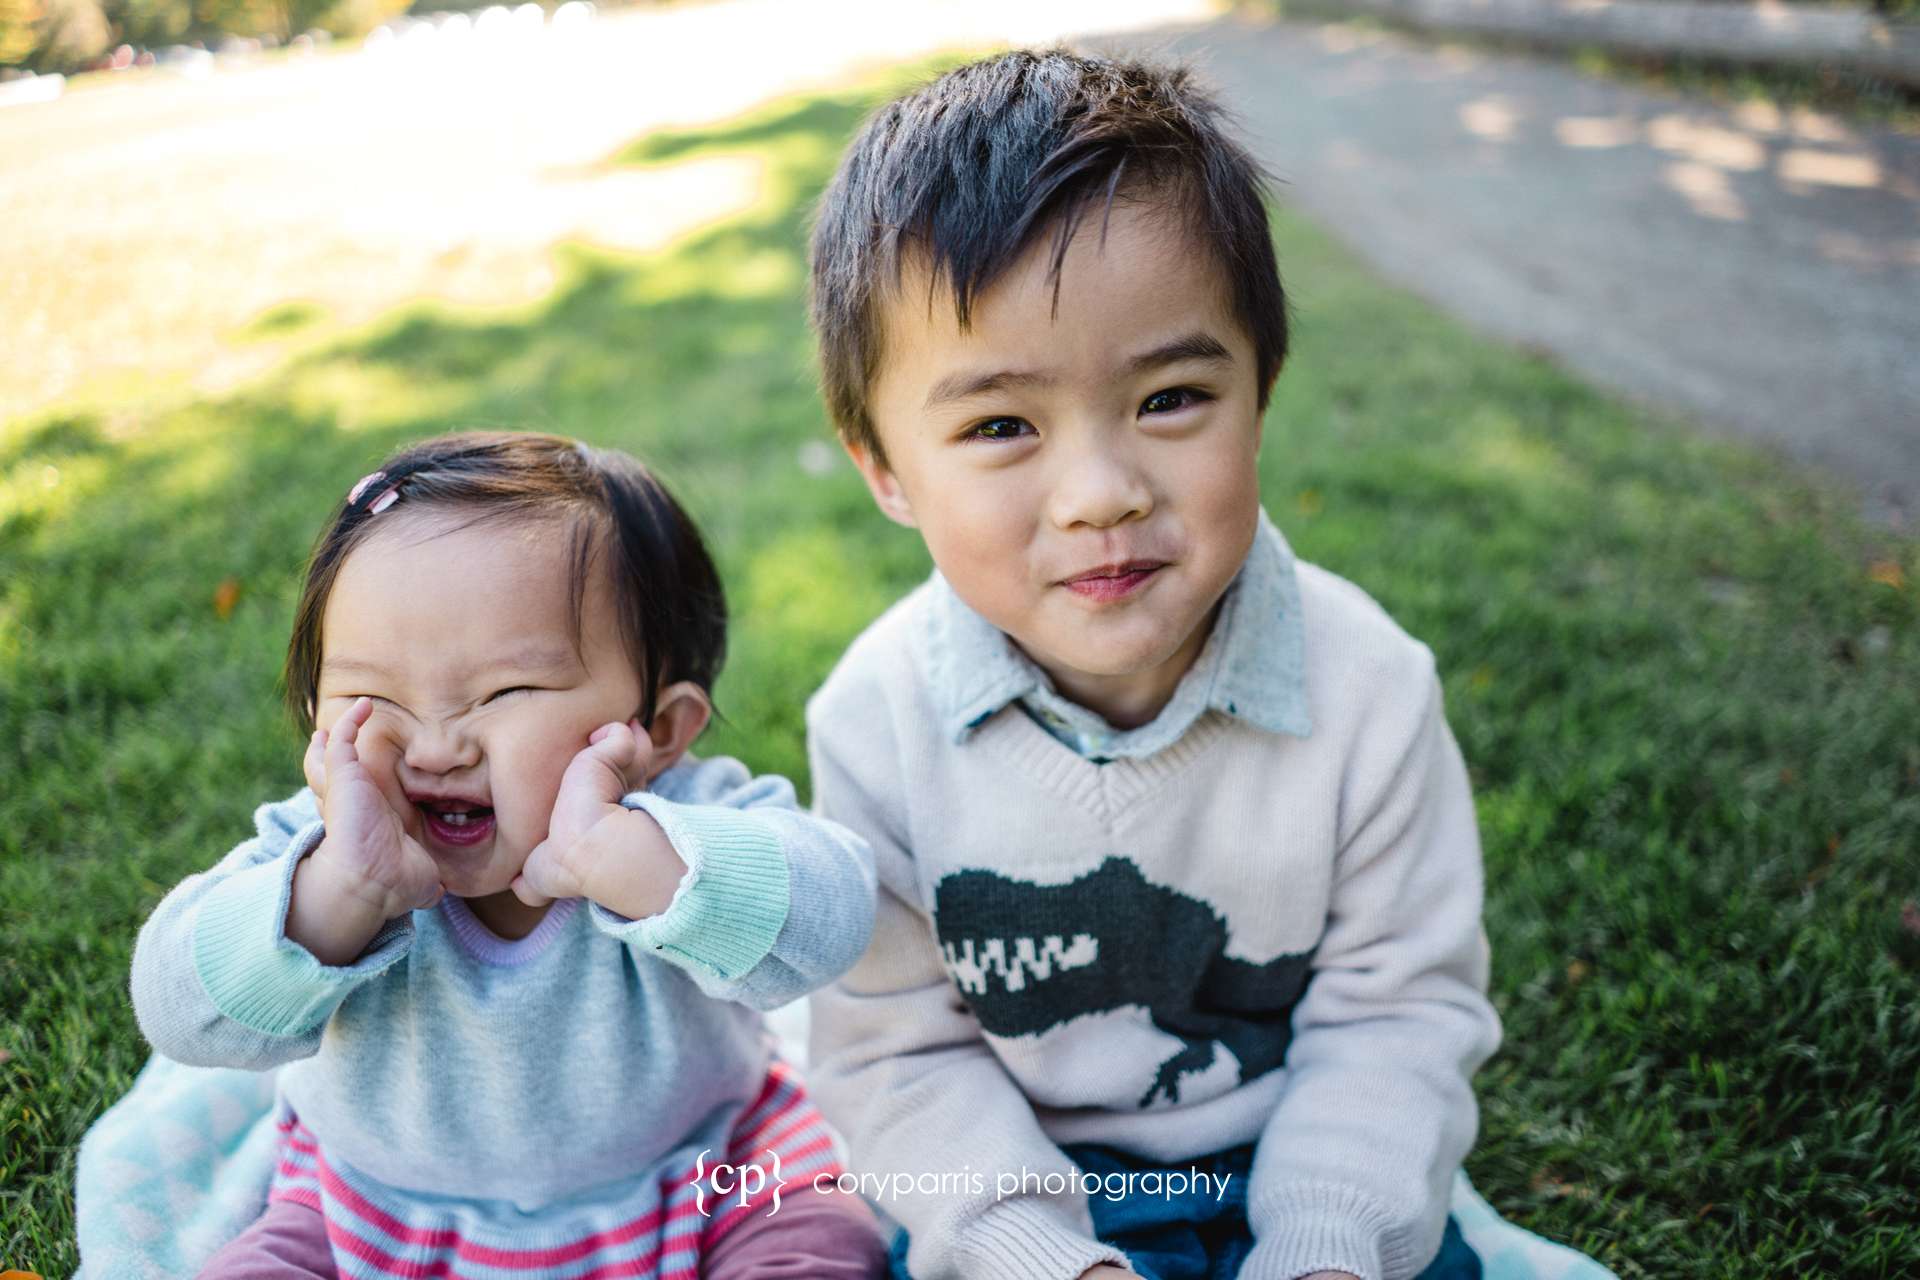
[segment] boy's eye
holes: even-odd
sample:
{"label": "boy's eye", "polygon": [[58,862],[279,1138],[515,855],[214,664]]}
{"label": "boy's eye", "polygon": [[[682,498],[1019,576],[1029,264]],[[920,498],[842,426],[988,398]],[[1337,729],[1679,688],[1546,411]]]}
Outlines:
{"label": "boy's eye", "polygon": [[1005,417],[987,420],[972,427],[966,432],[966,439],[999,440],[1008,440],[1018,438],[1024,432],[1030,432],[1033,428],[1023,420],[1016,418]]}
{"label": "boy's eye", "polygon": [[1147,397],[1141,404],[1140,411],[1144,414],[1157,414],[1174,412],[1201,402],[1208,397],[1192,388],[1180,387],[1158,391]]}

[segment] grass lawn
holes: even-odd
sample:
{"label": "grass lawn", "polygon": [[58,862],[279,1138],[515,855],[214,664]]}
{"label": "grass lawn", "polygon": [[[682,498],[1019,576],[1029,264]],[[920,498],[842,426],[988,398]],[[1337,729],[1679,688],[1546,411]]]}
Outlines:
{"label": "grass lawn", "polygon": [[[1859,530],[1849,500],[1744,451],[1695,441],[1603,398],[1544,362],[1488,343],[1368,275],[1322,233],[1282,211],[1275,227],[1298,318],[1297,351],[1273,402],[1261,470],[1267,505],[1302,555],[1356,580],[1438,653],[1452,722],[1474,774],[1486,848],[1495,993],[1507,1041],[1479,1078],[1484,1127],[1468,1171],[1502,1214],[1634,1277],[1915,1276],[1920,1268],[1920,910],[1903,926],[1902,902],[1920,897],[1920,546]],[[804,214],[875,86],[795,100],[720,128],[644,139],[617,163],[669,164],[704,153],[745,152],[764,162],[764,196],[752,210],[642,258],[563,249],[559,287],[540,303],[502,312],[412,306],[367,329],[299,345],[299,307],[272,319],[297,347],[277,369],[217,399],[81,404],[0,426],[0,1175],[0,1266],[70,1272],[73,1155],[85,1125],[129,1085],[146,1054],[125,994],[135,929],[165,890],[245,835],[252,806],[298,786],[300,742],[279,711],[275,682],[304,551],[328,505],[394,443],[451,427],[534,425],[632,449],[658,466],[710,533],[733,596],[733,654],[705,749],[804,778],[801,703],[851,636],[930,567],[914,536],[883,521],[827,440],[802,320]]]}

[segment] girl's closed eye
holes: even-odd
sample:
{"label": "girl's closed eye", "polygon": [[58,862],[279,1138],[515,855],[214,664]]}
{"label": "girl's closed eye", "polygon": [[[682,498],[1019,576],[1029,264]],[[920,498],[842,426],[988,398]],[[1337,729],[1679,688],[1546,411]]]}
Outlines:
{"label": "girl's closed eye", "polygon": [[492,693],[485,701],[490,704],[509,699],[517,695],[529,693],[534,691],[534,687],[521,685],[505,688]]}

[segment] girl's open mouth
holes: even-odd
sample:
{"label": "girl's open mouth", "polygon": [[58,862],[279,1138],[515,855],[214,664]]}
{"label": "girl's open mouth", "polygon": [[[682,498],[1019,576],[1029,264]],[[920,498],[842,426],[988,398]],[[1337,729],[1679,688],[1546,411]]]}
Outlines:
{"label": "girl's open mouth", "polygon": [[480,843],[492,835],[495,827],[494,810],[489,807],[465,807],[453,808],[422,803],[420,807],[429,831],[437,841],[450,846],[468,846]]}

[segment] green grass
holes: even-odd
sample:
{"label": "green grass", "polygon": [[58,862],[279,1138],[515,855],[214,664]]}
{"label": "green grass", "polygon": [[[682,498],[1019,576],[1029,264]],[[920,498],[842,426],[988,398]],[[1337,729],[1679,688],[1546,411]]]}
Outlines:
{"label": "green grass", "polygon": [[[1850,499],[1743,451],[1701,442],[1599,396],[1548,363],[1491,344],[1369,276],[1320,232],[1282,211],[1276,233],[1298,316],[1297,349],[1273,402],[1262,465],[1265,500],[1302,555],[1356,580],[1436,650],[1483,816],[1495,989],[1507,1042],[1480,1077],[1484,1129],[1468,1170],[1501,1213],[1635,1277],[1910,1276],[1920,1273],[1920,940],[1901,929],[1900,903],[1920,893],[1920,547],[1857,528]],[[742,148],[767,158],[765,198],[752,210],[644,258],[569,249],[552,297],[512,312],[410,308],[365,331],[325,337],[237,393],[170,404],[84,403],[0,428],[0,1051],[0,1266],[70,1271],[72,1153],[87,1123],[126,1088],[145,1055],[124,991],[134,931],[167,887],[228,849],[255,804],[297,786],[299,743],[277,708],[275,677],[304,550],[328,504],[397,441],[460,425],[536,426],[633,449],[656,464],[710,532],[736,607],[731,666],[717,693],[727,718],[704,745],[803,778],[802,701],[852,635],[929,567],[916,538],[877,516],[850,466],[813,475],[799,451],[826,438],[801,318],[804,214],[871,90],[788,102],[723,128],[644,140],[622,162],[647,164]],[[226,616],[214,604],[224,582],[239,590]]]}

